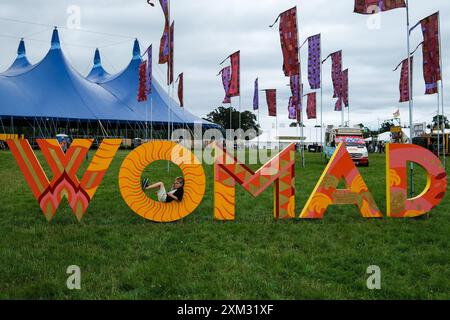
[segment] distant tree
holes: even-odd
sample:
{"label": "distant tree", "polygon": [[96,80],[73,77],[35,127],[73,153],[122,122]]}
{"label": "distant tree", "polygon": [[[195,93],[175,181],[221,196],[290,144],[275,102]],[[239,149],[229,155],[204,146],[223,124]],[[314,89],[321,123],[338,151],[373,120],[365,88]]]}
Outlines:
{"label": "distant tree", "polygon": [[[232,129],[237,130],[239,127],[239,111],[233,108],[227,108],[220,106],[206,116],[205,120],[212,122],[221,126],[225,129]],[[257,121],[256,115],[249,111],[240,112],[241,116],[241,128],[245,131],[252,129],[261,134],[262,132]],[[231,112],[231,127],[230,124],[230,110]]]}
{"label": "distant tree", "polygon": [[[299,124],[297,122],[294,122],[290,123],[289,127],[299,127]],[[307,127],[304,125],[303,123],[303,127]]]}
{"label": "distant tree", "polygon": [[437,115],[433,117],[431,126],[433,129],[434,130],[441,128],[442,128],[442,125],[445,124],[445,128],[448,129],[450,128],[450,124],[449,121],[446,116],[441,116],[443,115],[437,116]]}
{"label": "distant tree", "polygon": [[385,120],[381,125],[379,132],[380,134],[386,132],[390,132],[391,128],[395,126],[392,120]]}

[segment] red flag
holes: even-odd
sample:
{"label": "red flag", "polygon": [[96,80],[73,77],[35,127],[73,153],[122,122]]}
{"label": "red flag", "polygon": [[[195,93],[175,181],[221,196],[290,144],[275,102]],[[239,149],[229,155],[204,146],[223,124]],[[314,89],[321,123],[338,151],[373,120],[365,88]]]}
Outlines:
{"label": "red flag", "polygon": [[283,55],[283,69],[285,76],[289,76],[298,75],[300,67],[298,55],[299,51],[298,42],[297,15],[297,9],[298,8],[294,7],[280,14],[274,24],[280,19],[279,29],[281,44]]}
{"label": "red flag", "polygon": [[349,107],[349,92],[348,73],[348,69],[347,69],[343,71],[342,76],[342,90],[341,94],[343,102],[345,106],[345,107]]}
{"label": "red flag", "polygon": [[184,92],[183,87],[183,79],[184,77],[182,72],[178,77],[177,79],[178,83],[178,98],[179,96],[180,107],[184,107],[184,101],[183,96]]}
{"label": "red flag", "polygon": [[423,71],[426,88],[426,95],[438,93],[438,86],[437,82],[441,79],[440,52],[439,32],[439,12],[438,12],[420,21],[424,40],[422,48],[423,52]]}
{"label": "red flag", "polygon": [[268,110],[269,116],[275,117],[277,116],[276,97],[276,89],[267,89],[263,91],[267,92],[266,93],[266,101],[267,99]]}
{"label": "red flag", "polygon": [[167,73],[168,75],[168,82],[167,80],[168,85],[172,84],[174,79],[174,22],[172,22],[172,24],[170,28],[170,45],[169,60]]}
{"label": "red flag", "polygon": [[[402,63],[401,62],[402,67],[401,72],[400,82],[399,86],[400,96],[399,102],[405,102],[410,100],[409,86],[408,77],[408,71],[409,73],[408,66],[408,59],[404,59]],[[411,55],[411,76],[413,73],[413,58]],[[398,68],[398,67],[394,70],[395,72]]]}
{"label": "red flag", "polygon": [[301,121],[302,103],[302,99],[303,83],[300,87],[300,79],[299,75],[294,75],[290,77],[290,85],[292,96],[289,103],[289,107],[287,108],[291,108],[295,109],[289,112],[289,117],[291,118],[295,113],[296,119],[299,123]]}
{"label": "red flag", "polygon": [[373,14],[390,10],[406,7],[405,0],[355,0],[355,7],[354,12],[361,14]]}
{"label": "red flag", "polygon": [[228,92],[228,96],[231,97],[239,96],[240,94],[240,51],[237,51],[230,56],[231,64],[231,80],[229,86]]}
{"label": "red flag", "polygon": [[317,118],[316,113],[316,92],[312,92],[307,95],[307,118],[310,119],[315,119]]}
{"label": "red flag", "polygon": [[144,61],[140,64],[139,69],[139,81],[138,86],[139,84],[138,90],[138,94],[137,98],[138,102],[148,101],[147,100],[147,61]]}

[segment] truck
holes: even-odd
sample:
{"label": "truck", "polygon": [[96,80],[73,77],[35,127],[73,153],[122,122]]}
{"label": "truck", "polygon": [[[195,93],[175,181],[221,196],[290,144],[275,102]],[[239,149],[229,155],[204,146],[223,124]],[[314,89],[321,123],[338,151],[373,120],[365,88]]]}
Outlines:
{"label": "truck", "polygon": [[353,161],[356,165],[365,166],[369,166],[369,162],[368,151],[364,140],[363,133],[362,129],[358,128],[354,128],[340,127],[336,128],[329,125],[325,133],[325,144],[324,153],[325,159],[329,160],[335,151],[337,146],[341,143],[344,143],[346,149],[350,155]]}

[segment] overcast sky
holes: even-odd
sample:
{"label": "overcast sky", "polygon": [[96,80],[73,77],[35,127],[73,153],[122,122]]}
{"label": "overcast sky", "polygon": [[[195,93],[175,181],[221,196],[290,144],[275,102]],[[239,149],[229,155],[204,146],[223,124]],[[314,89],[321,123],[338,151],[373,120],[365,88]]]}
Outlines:
{"label": "overcast sky", "polygon": [[[278,28],[268,28],[280,12],[297,5],[299,12],[299,29],[301,41],[310,35],[321,33],[323,57],[337,50],[343,49],[343,68],[349,68],[350,108],[350,124],[363,123],[375,129],[380,121],[392,118],[393,112],[400,108],[402,123],[409,123],[408,103],[398,103],[399,95],[398,88],[400,71],[392,71],[406,56],[406,10],[399,9],[383,13],[378,16],[365,16],[352,13],[355,0],[172,0],[172,18],[175,22],[175,73],[184,72],[185,90],[185,103],[190,112],[202,117],[220,105],[224,94],[220,77],[215,76],[221,68],[218,64],[231,53],[241,49],[241,80],[242,110],[252,110],[254,78],[259,77],[260,88],[278,88],[278,103],[279,123],[291,123],[287,118],[287,104],[290,93],[289,82],[282,72],[282,56]],[[51,26],[61,26],[60,33],[63,51],[76,69],[84,76],[90,71],[95,47],[100,47],[104,68],[111,73],[116,73],[125,68],[131,57],[133,38],[139,38],[142,49],[152,43],[157,49],[163,29],[164,18],[159,3],[152,9],[145,0],[118,0],[72,1],[58,0],[1,0],[0,5],[0,71],[7,69],[15,58],[19,37],[25,37],[28,56],[32,63],[40,62],[50,47]],[[410,0],[411,25],[437,11],[441,12],[444,77],[445,91],[448,87],[450,71],[450,0]],[[422,69],[422,53],[419,49],[414,62],[414,122],[430,122],[437,110],[437,96],[424,96],[425,90]],[[340,124],[341,114],[333,111],[335,100],[331,96],[331,62],[326,62],[323,69],[323,107],[325,124]],[[96,34],[66,28],[72,17],[67,8],[73,5],[79,6],[81,29],[125,36],[124,37]],[[271,128],[276,119],[268,117],[265,96],[260,94],[261,107],[260,116],[263,129]],[[302,58],[303,80],[307,85],[307,45],[301,51]],[[421,29],[416,29],[411,36],[411,51],[422,41]],[[156,65],[155,76],[159,82],[164,83],[165,65]],[[316,120],[308,120],[304,123],[311,128],[316,124]],[[9,21],[4,18],[37,23],[28,24]],[[239,98],[233,98],[233,106],[238,108]],[[450,94],[444,95],[446,106]]]}

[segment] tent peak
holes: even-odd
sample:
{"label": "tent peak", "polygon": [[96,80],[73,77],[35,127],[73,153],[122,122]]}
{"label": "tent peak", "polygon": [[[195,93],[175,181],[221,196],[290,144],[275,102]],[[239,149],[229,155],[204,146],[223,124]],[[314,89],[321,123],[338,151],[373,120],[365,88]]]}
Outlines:
{"label": "tent peak", "polygon": [[60,45],[59,35],[57,27],[55,25],[53,32],[51,42],[51,49],[59,49],[61,48]]}
{"label": "tent peak", "polygon": [[22,37],[19,43],[18,50],[17,49],[18,58],[22,58],[26,56],[26,52],[25,43],[23,38]]}
{"label": "tent peak", "polygon": [[101,65],[101,59],[100,52],[98,48],[96,48],[94,58],[94,68],[96,67],[100,67]]}
{"label": "tent peak", "polygon": [[140,45],[138,39],[135,39],[133,49],[133,59],[141,59],[141,54]]}

